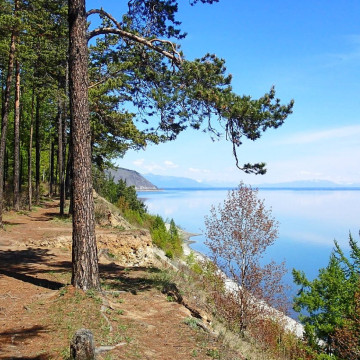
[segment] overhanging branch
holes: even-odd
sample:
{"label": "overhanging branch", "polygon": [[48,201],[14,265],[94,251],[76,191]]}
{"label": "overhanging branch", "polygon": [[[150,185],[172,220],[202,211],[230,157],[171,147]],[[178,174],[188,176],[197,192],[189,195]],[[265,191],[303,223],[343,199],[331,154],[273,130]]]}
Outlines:
{"label": "overhanging branch", "polygon": [[[147,39],[137,35],[129,32],[122,29],[121,23],[117,22],[115,18],[110,14],[106,12],[102,9],[93,9],[87,12],[87,17],[93,14],[99,14],[108,18],[116,27],[101,27],[93,30],[89,32],[88,37],[88,41],[92,38],[99,35],[109,34],[113,34],[118,35],[122,37],[144,45],[151,49],[156,51],[161,54],[173,61],[176,65],[180,65],[182,61],[181,55],[176,49],[176,44],[173,43],[167,40],[155,39]],[[158,45],[155,45],[156,42],[163,44],[171,45],[172,52],[167,51]]]}

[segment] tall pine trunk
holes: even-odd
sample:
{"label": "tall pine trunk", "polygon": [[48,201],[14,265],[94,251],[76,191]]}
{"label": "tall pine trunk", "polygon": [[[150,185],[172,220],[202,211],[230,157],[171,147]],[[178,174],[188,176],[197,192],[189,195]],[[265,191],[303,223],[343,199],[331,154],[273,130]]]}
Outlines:
{"label": "tall pine trunk", "polygon": [[[20,199],[21,201],[22,188],[23,184],[23,180],[24,164],[23,153],[21,150],[20,155],[20,164],[19,181],[19,189]],[[21,149],[21,144],[20,147]]]}
{"label": "tall pine trunk", "polygon": [[51,140],[50,143],[50,162],[49,181],[49,197],[52,198],[54,191],[53,187],[54,183],[54,165],[55,149],[55,145],[53,140]]}
{"label": "tall pine trunk", "polygon": [[62,140],[63,134],[63,124],[61,110],[62,112],[61,105],[59,102],[58,109],[58,161],[59,177],[60,199],[60,216],[64,215],[64,203],[62,198],[63,176],[63,161],[64,163],[63,154],[63,138]]}
{"label": "tall pine trunk", "polygon": [[8,123],[9,112],[10,98],[10,92],[11,88],[12,76],[14,64],[14,58],[16,46],[16,34],[13,30],[11,37],[10,49],[9,56],[8,69],[6,83],[3,109],[2,110],[1,137],[0,140],[0,228],[4,227],[3,226],[2,213],[3,215],[4,189],[4,174],[5,170],[4,168],[5,162],[5,156],[6,138]]}
{"label": "tall pine trunk", "polygon": [[20,205],[20,191],[19,193],[20,185],[20,64],[17,59],[15,69],[16,67],[15,74],[15,96],[14,119],[14,166],[13,187],[14,185],[13,192],[13,206],[15,211],[19,211]]}
{"label": "tall pine trunk", "polygon": [[66,132],[65,125],[66,127],[65,120],[65,103],[61,102],[59,105],[58,128],[58,162],[59,176],[60,210],[60,216],[64,215],[65,201],[65,168],[66,146]]}
{"label": "tall pine trunk", "polygon": [[37,97],[36,105],[35,124],[35,201],[36,205],[40,205],[40,100],[38,95]]}
{"label": "tall pine trunk", "polygon": [[34,87],[33,85],[32,93],[31,110],[30,127],[29,138],[28,159],[28,208],[30,212],[32,209],[32,158],[33,128],[34,112],[35,92]]}
{"label": "tall pine trunk", "polygon": [[68,210],[69,215],[72,215],[73,211],[73,207],[72,186],[72,155],[71,134],[71,130],[70,128],[70,133],[68,147],[68,155],[66,167],[65,189],[65,191],[66,197],[70,199],[69,208],[69,212]]}
{"label": "tall pine trunk", "polygon": [[69,0],[69,72],[69,84],[71,127],[73,152],[73,227],[72,266],[72,285],[83,290],[92,289],[100,289],[100,284],[95,233],[94,205],[93,201],[91,163],[91,136],[89,115],[88,92],[88,58],[86,30],[87,26],[85,0]]}
{"label": "tall pine trunk", "polygon": [[7,147],[5,150],[5,155],[4,176],[4,192],[6,188],[6,183],[8,183],[9,175],[9,151]]}
{"label": "tall pine trunk", "polygon": [[61,103],[62,112],[61,123],[61,127],[59,123],[59,137],[61,132],[61,136],[62,142],[61,146],[62,150],[62,166],[58,168],[61,169],[59,178],[60,182],[60,215],[64,215],[66,202],[66,176],[67,178],[66,172],[67,168],[66,159],[67,135],[67,116],[68,112],[67,99],[69,98],[69,94],[68,90],[69,88],[69,84],[68,61],[66,61],[65,80],[64,85],[66,97]]}

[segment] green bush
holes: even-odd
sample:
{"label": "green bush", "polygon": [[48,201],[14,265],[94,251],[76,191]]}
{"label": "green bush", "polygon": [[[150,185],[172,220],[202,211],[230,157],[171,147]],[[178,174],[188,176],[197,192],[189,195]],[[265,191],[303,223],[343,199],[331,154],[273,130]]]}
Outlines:
{"label": "green bush", "polygon": [[135,210],[130,209],[126,209],[122,211],[122,213],[125,219],[130,223],[134,225],[143,226],[144,220],[143,221],[143,216],[138,212]]}
{"label": "green bush", "polygon": [[172,259],[175,257],[180,257],[183,253],[182,245],[182,241],[178,233],[177,228],[173,219],[170,222],[169,230],[168,231],[164,221],[160,215],[152,216],[150,215],[148,218],[148,225],[152,237],[153,243],[161,249],[165,251],[166,256]]}
{"label": "green bush", "polygon": [[203,267],[196,258],[195,254],[192,250],[190,253],[185,259],[186,264],[189,268],[192,271],[196,274],[198,275],[202,275],[204,271]]}
{"label": "green bush", "polygon": [[[117,205],[122,212],[127,212],[125,211],[130,210],[138,212],[141,217],[146,213],[146,207],[144,203],[137,198],[137,194],[134,186],[127,186],[126,181],[120,179],[117,184],[114,182],[114,178],[95,168],[93,170],[93,186],[95,190],[103,197],[113,204]],[[128,215],[131,217],[133,214]]]}
{"label": "green bush", "polygon": [[125,181],[120,179],[117,185],[117,201],[116,203],[120,210],[125,211],[129,209],[138,212],[140,216],[145,215],[146,211],[146,206],[142,201],[138,199],[136,191],[134,186],[127,186]]}
{"label": "green bush", "polygon": [[168,230],[164,221],[161,216],[148,214],[146,206],[142,201],[138,199],[136,191],[134,186],[127,186],[125,181],[121,180],[116,184],[113,179],[98,170],[94,169],[94,188],[99,194],[118,207],[126,220],[134,225],[149,229],[152,237],[153,243],[165,252],[166,256],[170,258],[179,257],[183,254],[182,243],[177,227],[173,219],[171,219]]}
{"label": "green bush", "polygon": [[170,259],[173,259],[174,257],[173,251],[171,250],[166,250],[165,255],[167,257]]}
{"label": "green bush", "polygon": [[[300,312],[299,319],[304,325],[306,337],[310,347],[320,352],[324,352],[319,359],[328,359],[325,357],[329,354],[335,359],[334,355],[339,355],[338,352],[341,352],[341,347],[333,349],[334,342],[336,343],[337,330],[342,329],[345,324],[345,319],[351,316],[355,308],[356,294],[359,290],[360,256],[360,247],[349,233],[350,256],[348,258],[335,240],[335,247],[330,256],[328,266],[319,270],[318,277],[311,281],[308,279],[303,271],[293,270],[294,281],[300,288],[297,295],[294,299],[294,307],[295,311]],[[319,340],[322,340],[326,346],[319,346]],[[346,337],[349,338],[352,332]]]}

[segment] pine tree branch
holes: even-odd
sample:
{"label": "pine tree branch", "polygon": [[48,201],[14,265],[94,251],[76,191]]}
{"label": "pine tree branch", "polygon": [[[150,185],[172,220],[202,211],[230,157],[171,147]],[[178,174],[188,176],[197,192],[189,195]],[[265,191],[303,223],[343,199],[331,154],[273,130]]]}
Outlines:
{"label": "pine tree branch", "polygon": [[[99,14],[108,18],[117,27],[100,27],[89,32],[88,37],[88,41],[92,38],[99,35],[109,34],[113,34],[118,35],[122,37],[144,45],[151,49],[156,51],[161,54],[173,61],[176,65],[180,65],[182,61],[181,55],[176,49],[176,44],[173,43],[167,40],[157,39],[147,39],[127,31],[123,30],[121,23],[117,22],[115,18],[110,14],[106,12],[102,9],[93,9],[87,12],[87,17],[93,14]],[[156,42],[162,44],[166,44],[171,45],[172,52],[167,51],[158,45],[153,44]]]}
{"label": "pine tree branch", "polygon": [[106,76],[97,82],[90,85],[89,85],[88,89],[94,88],[95,87],[104,83],[108,80],[116,76],[123,71],[121,70],[119,70],[114,73],[106,75]]}

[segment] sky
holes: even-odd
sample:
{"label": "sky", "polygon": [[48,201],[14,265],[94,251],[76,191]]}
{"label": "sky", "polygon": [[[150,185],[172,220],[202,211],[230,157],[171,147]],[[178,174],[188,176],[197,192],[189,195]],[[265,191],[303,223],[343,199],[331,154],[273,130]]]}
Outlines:
{"label": "sky", "polygon": [[[246,141],[239,149],[238,155],[240,164],[251,162],[267,162],[267,175],[247,175],[236,168],[231,143],[223,139],[214,143],[207,134],[193,130],[187,130],[180,134],[176,140],[165,144],[148,146],[144,151],[128,151],[122,159],[114,161],[118,166],[138,171],[143,174],[150,173],[162,175],[188,177],[204,183],[221,184],[237,184],[241,181],[251,184],[275,183],[299,180],[327,180],[343,184],[360,183],[360,20],[360,0],[306,0],[300,1],[278,0],[221,0],[214,5],[201,4],[191,7],[188,0],[179,0],[178,20],[182,22],[182,30],[189,34],[180,44],[187,60],[201,57],[209,52],[225,59],[228,72],[233,76],[233,90],[240,95],[249,95],[254,98],[260,97],[274,85],[279,98],[283,104],[295,99],[294,111],[280,128],[268,130],[261,138],[254,142]],[[87,8],[102,7],[120,19],[125,1],[116,0],[100,1],[87,1]]]}

